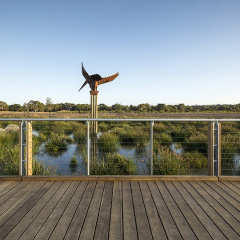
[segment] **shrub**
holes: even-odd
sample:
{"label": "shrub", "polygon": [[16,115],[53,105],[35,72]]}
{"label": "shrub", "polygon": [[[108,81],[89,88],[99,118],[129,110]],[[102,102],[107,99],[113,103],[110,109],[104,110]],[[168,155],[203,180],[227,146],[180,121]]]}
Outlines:
{"label": "shrub", "polygon": [[188,138],[184,140],[185,145],[184,149],[190,151],[196,151],[196,150],[202,153],[203,153],[207,154],[208,148],[208,138],[207,134],[206,134],[202,132],[197,132],[193,134]]}
{"label": "shrub", "polygon": [[189,172],[189,165],[187,161],[185,161],[184,157],[175,153],[171,151],[166,147],[161,145],[158,149],[157,153],[154,154],[153,165],[153,171],[154,175],[180,175],[185,174]]}
{"label": "shrub", "polygon": [[107,132],[102,134],[101,134],[98,140],[97,141],[98,147],[100,152],[105,152],[110,153],[117,152],[119,148],[119,141],[118,137],[114,134],[112,134]]}
{"label": "shrub", "polygon": [[47,152],[51,152],[64,151],[66,150],[68,145],[66,141],[66,136],[61,134],[61,135],[55,133],[51,133],[50,138],[47,142],[45,146],[45,149]]}
{"label": "shrub", "polygon": [[113,153],[115,154],[108,154],[97,163],[94,166],[91,170],[91,174],[94,175],[125,175],[136,174],[136,166],[133,161],[132,159],[129,159],[117,153]]}

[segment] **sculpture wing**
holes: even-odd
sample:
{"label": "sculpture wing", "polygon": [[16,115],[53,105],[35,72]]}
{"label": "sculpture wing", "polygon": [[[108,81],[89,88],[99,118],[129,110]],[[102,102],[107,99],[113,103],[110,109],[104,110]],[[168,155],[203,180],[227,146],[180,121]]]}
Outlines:
{"label": "sculpture wing", "polygon": [[86,80],[84,83],[78,91],[80,91],[88,82],[90,84],[92,81],[91,77],[89,75],[85,69],[83,65],[83,62],[82,64],[82,74]]}
{"label": "sculpture wing", "polygon": [[102,79],[98,81],[98,85],[99,85],[109,82],[113,81],[119,74],[118,71],[117,73],[108,77],[102,78]]}

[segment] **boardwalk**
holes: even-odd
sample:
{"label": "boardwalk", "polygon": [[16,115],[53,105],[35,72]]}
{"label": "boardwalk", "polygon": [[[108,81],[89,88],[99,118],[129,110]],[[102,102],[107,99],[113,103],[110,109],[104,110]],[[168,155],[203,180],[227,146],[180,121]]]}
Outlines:
{"label": "boardwalk", "polygon": [[0,239],[85,239],[111,239],[115,240],[122,239],[141,239],[145,240],[152,239],[232,239],[240,239],[240,181],[234,181],[106,181],[0,181]]}

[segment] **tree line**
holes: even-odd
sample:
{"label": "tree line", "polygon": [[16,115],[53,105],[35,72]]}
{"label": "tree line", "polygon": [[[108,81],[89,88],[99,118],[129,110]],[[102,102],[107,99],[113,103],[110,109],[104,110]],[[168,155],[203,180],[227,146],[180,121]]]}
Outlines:
{"label": "tree line", "polygon": [[[160,103],[156,105],[151,105],[147,103],[140,104],[136,106],[132,105],[124,105],[117,103],[115,105],[109,106],[105,104],[99,104],[98,108],[99,111],[112,112],[189,112],[204,111],[202,112],[211,111],[223,111],[240,112],[240,104],[234,104],[232,105],[228,104],[206,105],[186,105],[182,104],[174,105],[168,105]],[[87,112],[91,110],[90,104],[85,104],[63,103],[53,103],[51,98],[47,98],[45,103],[40,102],[35,100],[31,100],[27,103],[22,104],[16,104],[8,105],[5,101],[0,101],[0,111],[26,112],[51,112],[66,111]]]}

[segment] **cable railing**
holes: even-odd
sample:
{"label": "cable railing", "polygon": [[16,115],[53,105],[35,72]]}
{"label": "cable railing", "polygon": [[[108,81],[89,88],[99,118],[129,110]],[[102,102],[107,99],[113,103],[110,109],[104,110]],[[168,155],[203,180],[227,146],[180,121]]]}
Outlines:
{"label": "cable railing", "polygon": [[[240,175],[240,119],[49,119],[35,118],[31,119],[13,118],[1,118],[0,123],[0,175],[198,175],[219,176],[223,175],[230,176]],[[94,121],[98,121],[98,135],[91,133],[92,125]]]}

